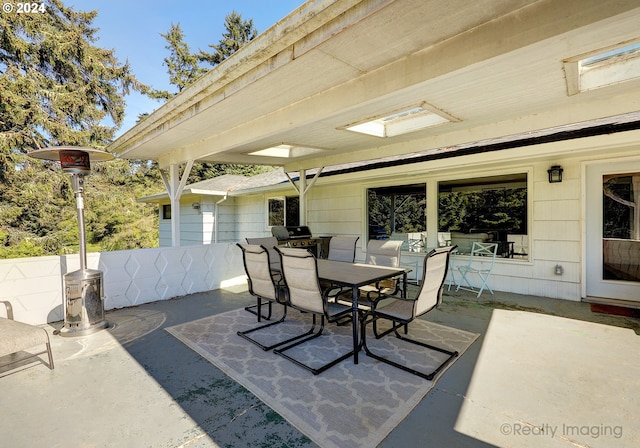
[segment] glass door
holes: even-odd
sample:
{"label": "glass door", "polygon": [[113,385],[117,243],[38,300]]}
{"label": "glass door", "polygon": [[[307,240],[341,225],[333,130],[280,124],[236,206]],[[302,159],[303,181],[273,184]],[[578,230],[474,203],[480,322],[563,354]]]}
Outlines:
{"label": "glass door", "polygon": [[640,166],[634,163],[596,165],[587,167],[586,215],[587,221],[586,261],[587,296],[640,301]]}

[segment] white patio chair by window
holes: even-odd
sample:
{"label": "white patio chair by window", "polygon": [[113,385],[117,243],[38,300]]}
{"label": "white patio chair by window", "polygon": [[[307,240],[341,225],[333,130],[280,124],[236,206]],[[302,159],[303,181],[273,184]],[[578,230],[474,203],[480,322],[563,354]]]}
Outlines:
{"label": "white patio chair by window", "polygon": [[427,235],[426,232],[411,232],[407,234],[409,251],[416,252],[422,251],[425,246],[426,248],[426,239]]}
{"label": "white patio chair by window", "polygon": [[481,285],[476,296],[479,298],[485,288],[493,295],[493,290],[489,287],[488,282],[493,270],[498,248],[498,244],[494,243],[490,243],[474,242],[472,248],[467,264],[454,267],[454,270],[459,272],[460,277],[457,283],[456,291],[461,289],[476,292],[475,288],[471,283],[469,277],[475,274],[481,279]]}
{"label": "white patio chair by window", "polygon": [[353,263],[355,259],[356,244],[359,238],[358,236],[333,236],[329,242],[329,247],[328,260],[341,261]]}
{"label": "white patio chair by window", "polygon": [[437,236],[438,242],[438,246],[441,247],[450,246],[451,244],[451,233],[449,232],[438,232]]}

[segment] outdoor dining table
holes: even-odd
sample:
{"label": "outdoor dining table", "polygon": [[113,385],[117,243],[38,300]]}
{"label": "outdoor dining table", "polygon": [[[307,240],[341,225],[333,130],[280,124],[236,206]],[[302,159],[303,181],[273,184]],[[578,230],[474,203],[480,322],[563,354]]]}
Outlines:
{"label": "outdoor dining table", "polygon": [[387,279],[402,276],[402,297],[406,297],[407,278],[407,274],[410,270],[403,268],[396,268],[358,263],[353,263],[329,260],[327,259],[318,259],[317,262],[319,279],[333,284],[339,286],[343,286],[352,289],[352,319],[353,341],[353,350],[354,364],[358,364],[358,353],[360,348],[358,318],[358,300],[360,296],[359,288],[366,285],[371,284]]}

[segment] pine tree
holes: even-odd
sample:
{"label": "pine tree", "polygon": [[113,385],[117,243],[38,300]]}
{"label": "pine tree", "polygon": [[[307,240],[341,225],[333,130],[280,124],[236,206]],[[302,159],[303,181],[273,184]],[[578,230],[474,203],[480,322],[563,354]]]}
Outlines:
{"label": "pine tree", "polygon": [[[98,11],[79,12],[64,6],[60,0],[48,0],[44,13],[30,14],[0,13],[0,151],[5,158],[10,151],[22,151],[60,144],[102,146],[109,142],[124,118],[125,96],[132,89],[141,90],[145,88],[131,73],[128,63],[120,64],[113,50],[107,50],[94,46],[97,29],[91,25]],[[110,118],[112,125],[105,124],[105,118]]]}
{"label": "pine tree", "polygon": [[[191,53],[188,45],[184,40],[184,34],[179,23],[177,24],[172,24],[170,30],[165,34],[160,34],[167,42],[166,48],[170,53],[169,57],[164,59],[164,65],[166,65],[170,84],[176,86],[179,93],[194,82],[208,70],[199,65],[199,59],[197,55]],[[166,91],[154,90],[149,95],[154,98],[167,100],[176,95]]]}
{"label": "pine tree", "polygon": [[[208,70],[201,66],[199,62],[207,62],[214,67],[230,56],[257,36],[258,33],[253,24],[253,20],[244,21],[239,13],[234,11],[226,16],[225,21],[226,32],[218,45],[208,45],[216,51],[210,54],[201,50],[197,53],[191,53],[183,32],[179,24],[172,24],[170,30],[165,34],[160,34],[167,42],[166,48],[171,54],[164,60],[166,66],[170,84],[177,87],[179,93],[192,84]],[[266,167],[231,164],[196,163],[191,170],[188,181],[192,183],[229,173],[230,174],[252,175],[271,169]],[[168,100],[176,95],[167,91],[153,90],[149,94],[152,98]]]}
{"label": "pine tree", "polygon": [[208,45],[215,50],[212,54],[201,50],[198,57],[201,61],[205,61],[214,66],[218,65],[256,37],[258,33],[253,23],[252,19],[244,21],[239,13],[233,11],[225,17],[225,24],[226,32],[223,36],[218,45]]}
{"label": "pine tree", "polygon": [[[31,159],[26,154],[29,150],[58,145],[100,147],[110,143],[124,118],[125,96],[132,89],[142,91],[147,90],[131,72],[128,63],[119,62],[113,50],[105,50],[95,45],[97,29],[91,25],[98,11],[82,12],[66,7],[58,0],[43,1],[43,12],[24,14],[3,12],[0,18],[0,258],[55,254],[73,251],[78,239],[74,197],[66,175],[61,172],[58,164]],[[86,196],[92,207],[86,216],[89,244],[100,245],[104,239],[114,238],[119,229],[131,228],[131,223],[154,212],[135,203],[135,190],[147,189],[148,178],[141,179],[135,176],[136,168],[129,161],[115,161],[112,166],[119,166],[127,174],[128,188],[115,188],[108,174],[99,173],[100,167],[87,180],[88,184],[97,183],[100,187],[101,200],[94,202],[95,190]],[[151,227],[137,230],[144,235],[154,233]],[[108,217],[104,210],[113,212]]]}

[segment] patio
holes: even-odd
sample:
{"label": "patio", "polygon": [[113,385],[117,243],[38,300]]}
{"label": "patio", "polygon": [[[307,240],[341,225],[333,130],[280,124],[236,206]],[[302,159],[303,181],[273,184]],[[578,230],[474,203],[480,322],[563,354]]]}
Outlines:
{"label": "patio", "polygon": [[[0,377],[3,406],[0,430],[11,447],[102,446],[204,447],[221,446],[313,446],[312,442],[258,399],[163,329],[175,325],[252,304],[254,299],[241,289],[217,290],[108,312],[107,317],[113,328],[89,336],[74,338],[52,337],[55,367],[52,372],[42,363],[30,364],[27,369]],[[506,310],[521,311],[513,316],[560,316],[577,320],[576,325],[606,324],[602,328],[607,337],[598,342],[637,348],[640,320],[632,318],[591,313],[589,304],[496,292],[495,296],[483,295],[479,302],[471,292],[446,292],[442,308],[429,314],[429,319],[440,324],[478,333],[482,335],[445,374],[405,420],[379,446],[541,446],[573,446],[579,439],[591,446],[637,446],[640,440],[637,428],[638,405],[631,400],[615,403],[617,409],[608,409],[599,392],[603,384],[593,384],[578,365],[570,379],[565,371],[541,371],[517,365],[518,372],[539,390],[550,389],[554,378],[561,382],[570,396],[581,400],[572,415],[558,415],[557,406],[567,400],[567,396],[557,396],[553,403],[543,399],[529,403],[518,403],[514,397],[495,394],[489,403],[480,400],[496,392],[483,382],[477,366],[486,364],[490,337],[495,345],[499,328],[496,311]],[[632,359],[624,365],[605,365],[608,374],[631,389],[636,380],[637,350],[628,352]],[[509,364],[519,353],[504,352],[492,369],[514,369]],[[510,421],[520,406],[526,406],[532,421]],[[550,345],[543,334],[531,334],[532,345]],[[573,426],[573,435],[557,425],[558,420]],[[480,425],[482,413],[496,424]],[[584,356],[580,346],[567,355]],[[602,411],[602,418],[596,422],[591,416]],[[509,386],[509,376],[498,380]],[[587,331],[578,328],[574,333],[580,336]],[[46,328],[53,332],[55,324]]]}

